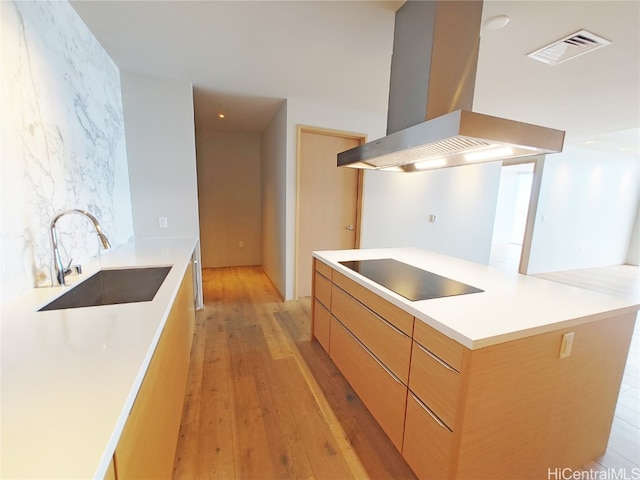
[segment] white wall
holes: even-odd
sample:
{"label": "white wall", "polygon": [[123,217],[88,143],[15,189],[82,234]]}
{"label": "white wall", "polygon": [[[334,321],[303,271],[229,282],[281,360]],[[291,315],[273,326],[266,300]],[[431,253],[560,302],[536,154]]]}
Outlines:
{"label": "white wall", "polygon": [[283,298],[285,298],[286,284],[286,252],[285,247],[286,227],[287,157],[287,102],[285,101],[263,134],[261,142],[261,185],[262,265],[263,269]]}
{"label": "white wall", "polygon": [[286,155],[286,225],[285,248],[286,253],[285,266],[286,289],[285,294],[285,299],[293,299],[295,282],[296,189],[297,176],[297,128],[299,124],[323,128],[366,134],[369,140],[378,139],[386,134],[386,114],[347,109],[340,105],[299,98],[289,98],[287,102],[287,132]]}
{"label": "white wall", "polygon": [[533,163],[503,166],[501,172],[492,240],[492,244],[505,244],[510,243],[519,244],[523,243],[530,200],[533,175]]}
{"label": "white wall", "polygon": [[[127,137],[127,151],[134,230],[136,238],[153,237],[191,237],[199,239],[199,228],[193,100],[192,84],[188,82],[151,76],[128,71],[121,71],[121,78],[124,119]],[[202,305],[202,292],[201,269],[198,268],[197,305]],[[159,217],[167,217],[168,228],[159,228]],[[197,263],[202,265],[199,243],[195,252]]]}
{"label": "white wall", "polygon": [[496,209],[493,234],[492,239],[492,243],[497,244],[502,244],[511,243],[512,239],[513,222],[515,217],[516,209],[516,201],[518,190],[518,175],[516,171],[505,170],[506,167],[502,167]]}
{"label": "white wall", "polygon": [[206,132],[197,131],[196,135],[198,190],[202,259],[202,267],[210,267],[251,265],[261,265],[262,238],[261,231],[261,138],[258,134],[236,133]]}
{"label": "white wall", "polygon": [[[133,234],[122,107],[118,69],[106,52],[67,2],[20,2],[2,1],[0,7],[2,58],[0,160],[0,262],[1,266],[0,292],[3,302],[36,285],[48,285],[52,257],[48,224],[57,212],[74,208],[85,209],[96,216],[113,246],[127,242]],[[100,247],[91,223],[80,215],[63,217],[58,224],[63,260],[79,263],[98,254]]]}
{"label": "white wall", "polygon": [[529,274],[622,264],[626,262],[640,195],[638,159],[630,156],[609,154],[567,146],[563,153],[546,156],[529,264]]}
{"label": "white wall", "polygon": [[[366,171],[365,178],[362,248],[402,247],[406,246],[417,247],[473,261],[488,263],[500,175],[501,163],[495,162],[414,173],[402,173],[375,171]],[[437,221],[432,224],[429,220],[432,214],[437,215]]]}
{"label": "white wall", "polygon": [[[127,149],[135,237],[162,237],[199,236],[199,230],[192,86],[189,82],[156,77],[123,70],[121,76],[124,118],[127,135]],[[168,217],[168,228],[159,228],[158,217]]]}

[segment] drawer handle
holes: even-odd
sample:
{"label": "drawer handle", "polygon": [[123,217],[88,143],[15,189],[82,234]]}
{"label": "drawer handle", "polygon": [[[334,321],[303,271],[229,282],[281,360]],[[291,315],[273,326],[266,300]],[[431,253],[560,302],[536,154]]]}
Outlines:
{"label": "drawer handle", "polygon": [[447,369],[451,371],[456,373],[460,373],[459,371],[452,367],[435,355],[418,343],[416,341],[416,345],[426,354],[432,358],[441,365]]}
{"label": "drawer handle", "polygon": [[404,383],[385,365],[358,339],[349,329],[340,322],[339,323],[344,329],[352,338],[355,341],[375,360],[378,365],[382,368],[391,376],[393,380],[402,385],[404,385]]}
{"label": "drawer handle", "polygon": [[389,368],[385,365],[374,355],[370,352],[367,350],[370,355],[380,366],[382,368],[392,377],[394,381],[402,385],[404,385]]}
{"label": "drawer handle", "polygon": [[359,305],[363,307],[378,319],[396,332],[396,333],[405,337],[408,337],[408,335],[390,322],[367,306],[362,303],[345,290],[340,286],[336,284],[333,284],[353,301],[357,302]]}
{"label": "drawer handle", "polygon": [[323,273],[318,270],[316,270],[315,273],[316,274],[323,278],[322,279],[327,281],[330,282],[330,279],[326,277],[324,273]]}
{"label": "drawer handle", "polygon": [[451,432],[453,431],[443,422],[419,399],[412,393],[412,397],[421,408],[440,426],[446,429]]}

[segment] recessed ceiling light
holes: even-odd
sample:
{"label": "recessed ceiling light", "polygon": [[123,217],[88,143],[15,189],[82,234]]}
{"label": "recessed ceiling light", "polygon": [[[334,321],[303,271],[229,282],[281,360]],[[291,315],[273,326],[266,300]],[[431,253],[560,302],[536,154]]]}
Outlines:
{"label": "recessed ceiling light", "polygon": [[225,118],[225,114],[223,113],[219,113],[218,116],[220,119],[224,119]]}
{"label": "recessed ceiling light", "polygon": [[506,15],[501,15],[490,18],[484,24],[487,29],[492,30],[497,30],[502,28],[508,24],[511,19]]}

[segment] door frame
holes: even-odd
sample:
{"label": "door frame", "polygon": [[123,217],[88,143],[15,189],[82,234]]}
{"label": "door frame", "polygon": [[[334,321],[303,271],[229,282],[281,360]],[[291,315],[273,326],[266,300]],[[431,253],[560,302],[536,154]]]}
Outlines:
{"label": "door frame", "polygon": [[[347,138],[358,140],[360,145],[367,143],[367,135],[358,133],[299,124],[297,126],[296,153],[296,206],[295,229],[294,294],[294,298],[298,300],[298,276],[299,266],[298,257],[299,253],[300,195],[300,181],[302,142],[302,133],[311,133],[327,135],[336,137]],[[360,248],[361,238],[361,227],[364,179],[364,170],[358,168],[356,196],[356,213],[355,236],[355,248]],[[337,158],[336,160],[336,169],[337,168]]]}
{"label": "door frame", "polygon": [[532,242],[536,221],[539,197],[544,167],[545,155],[525,158],[510,161],[506,160],[502,162],[502,166],[507,166],[528,163],[533,163],[534,166],[530,197],[525,229],[519,262],[518,273],[526,275],[528,273]]}

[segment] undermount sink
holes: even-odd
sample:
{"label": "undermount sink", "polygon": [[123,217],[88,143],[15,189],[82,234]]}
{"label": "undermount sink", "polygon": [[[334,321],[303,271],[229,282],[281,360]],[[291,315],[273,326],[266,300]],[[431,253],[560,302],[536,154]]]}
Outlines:
{"label": "undermount sink", "polygon": [[114,269],[101,270],[72,288],[67,292],[43,307],[39,311],[55,310],[75,308],[152,301],[159,288],[171,269],[171,265],[161,267],[149,267]]}

